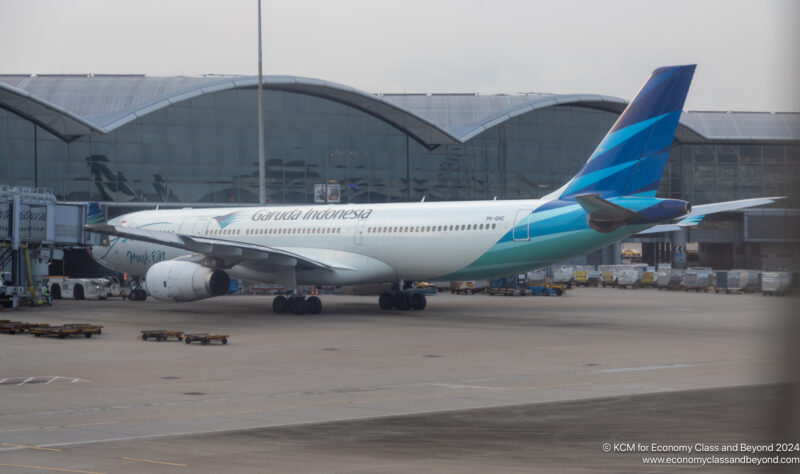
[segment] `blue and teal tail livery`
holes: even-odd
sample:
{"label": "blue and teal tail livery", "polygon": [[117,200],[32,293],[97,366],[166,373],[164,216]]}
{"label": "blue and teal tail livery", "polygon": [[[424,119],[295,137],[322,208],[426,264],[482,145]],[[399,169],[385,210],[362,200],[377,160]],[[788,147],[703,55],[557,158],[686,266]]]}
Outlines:
{"label": "blue and teal tail livery", "polygon": [[617,196],[641,196],[654,197],[668,156],[669,151],[696,65],[664,67],[655,70],[636,96],[631,102],[577,175],[567,184],[559,197],[564,200],[579,195],[591,193],[606,198]]}
{"label": "blue and teal tail livery", "polygon": [[104,217],[103,211],[99,203],[95,202],[88,203],[87,216],[87,224],[101,224],[106,222],[105,215]]}

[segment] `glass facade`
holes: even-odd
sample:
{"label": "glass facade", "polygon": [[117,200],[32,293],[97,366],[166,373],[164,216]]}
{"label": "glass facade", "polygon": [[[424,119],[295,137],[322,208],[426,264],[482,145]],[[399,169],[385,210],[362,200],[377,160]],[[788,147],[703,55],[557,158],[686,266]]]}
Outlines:
{"label": "glass facade", "polygon": [[[449,200],[540,197],[568,180],[580,167],[616,118],[616,114],[578,107],[553,107],[530,112],[486,131],[462,145],[442,145],[432,151],[387,122],[347,105],[297,93],[264,91],[267,193],[270,203],[313,203],[315,184],[338,183],[341,203],[419,200]],[[81,201],[223,203],[256,203],[258,196],[256,89],[238,89],[209,94],[169,106],[135,120],[106,135],[86,136],[67,144],[31,122],[0,108],[0,183],[50,188],[59,199]]]}
{"label": "glass facade", "polygon": [[800,145],[766,144],[762,145],[729,143],[723,144],[700,144],[682,143],[672,148],[658,192],[659,196],[684,199],[696,204],[771,196],[787,196],[786,200],[777,203],[778,207],[800,208]]}
{"label": "glass facade", "polygon": [[[296,93],[264,91],[267,193],[270,203],[314,203],[315,185],[334,184],[341,203],[388,202],[426,200],[508,199],[540,197],[558,188],[576,173],[616,119],[618,114],[576,106],[555,106],[529,112],[494,127],[460,145],[442,145],[432,151],[385,121],[349,106],[334,101]],[[256,203],[258,199],[257,126],[256,89],[229,90],[208,94],[168,106],[130,122],[106,135],[87,136],[67,143],[9,111],[0,109],[0,183],[48,188],[61,200],[131,202]],[[788,196],[787,207],[799,208],[800,145],[705,144],[682,143],[673,147],[659,191],[660,196],[686,199],[698,204],[760,196]]]}

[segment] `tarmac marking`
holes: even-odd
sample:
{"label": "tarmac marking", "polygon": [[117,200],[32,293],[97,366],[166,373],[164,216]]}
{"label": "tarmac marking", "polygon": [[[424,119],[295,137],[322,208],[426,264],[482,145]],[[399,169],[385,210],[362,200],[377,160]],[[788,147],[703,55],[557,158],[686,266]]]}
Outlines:
{"label": "tarmac marking", "polygon": [[120,459],[124,460],[141,462],[157,464],[174,466],[181,467],[188,467],[188,465],[184,464],[175,463],[159,461],[149,460],[137,458],[125,457],[121,457]]}
{"label": "tarmac marking", "polygon": [[99,425],[116,424],[120,422],[118,421],[110,421],[106,422],[99,422],[87,423],[79,424],[65,425],[68,427],[73,427],[92,426]]}
{"label": "tarmac marking", "polygon": [[455,384],[445,383],[426,383],[421,385],[444,387],[446,388],[463,389],[483,389],[497,391],[505,391],[505,388],[470,385]]}
{"label": "tarmac marking", "polygon": [[604,373],[626,372],[652,370],[690,367],[696,364],[673,364],[671,365],[657,365],[651,366],[631,367],[625,368],[603,369],[597,372]]}
{"label": "tarmac marking", "polygon": [[99,472],[79,470],[68,469],[48,467],[32,465],[11,464],[1,463],[0,462],[0,466],[10,467],[14,467],[30,469],[36,469],[50,471],[67,472],[87,474],[105,474]]}
{"label": "tarmac marking", "polygon": [[4,446],[23,448],[40,450],[58,452],[62,452],[62,450],[61,449],[40,447],[25,445],[12,444],[8,443],[3,443]]}

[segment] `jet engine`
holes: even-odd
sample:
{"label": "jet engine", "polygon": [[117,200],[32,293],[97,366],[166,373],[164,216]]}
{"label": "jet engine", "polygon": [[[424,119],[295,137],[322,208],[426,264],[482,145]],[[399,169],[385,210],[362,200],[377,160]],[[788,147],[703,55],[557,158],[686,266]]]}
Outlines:
{"label": "jet engine", "polygon": [[154,298],[164,301],[193,301],[225,294],[229,288],[230,280],[226,272],[216,269],[209,268],[193,262],[172,260],[156,263],[147,271],[146,280],[148,293]]}

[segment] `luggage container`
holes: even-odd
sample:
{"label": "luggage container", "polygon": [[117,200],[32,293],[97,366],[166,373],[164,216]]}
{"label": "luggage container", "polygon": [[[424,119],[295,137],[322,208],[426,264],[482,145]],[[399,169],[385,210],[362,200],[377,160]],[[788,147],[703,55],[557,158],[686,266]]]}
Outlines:
{"label": "luggage container", "polygon": [[703,267],[691,267],[684,272],[682,284],[684,291],[694,290],[697,292],[702,291],[707,292],[711,287],[713,271],[711,268]]}
{"label": "luggage container", "polygon": [[651,287],[651,288],[655,286],[655,272],[651,270],[650,271],[646,271],[642,273],[642,278],[640,284],[641,287]]}
{"label": "luggage container", "polygon": [[450,290],[451,294],[463,294],[470,295],[478,291],[476,287],[475,281],[451,281],[450,284]]}
{"label": "luggage container", "polygon": [[780,296],[786,294],[791,284],[791,274],[788,272],[762,272],[761,279],[762,283],[761,287],[763,295],[776,295]]}
{"label": "luggage container", "polygon": [[643,273],[640,267],[621,267],[617,269],[617,278],[616,282],[618,288],[626,288],[630,287],[634,288],[638,287],[641,282]]}
{"label": "luggage container", "polygon": [[618,267],[615,265],[598,265],[598,270],[601,276],[600,280],[600,284],[604,287],[609,286],[616,286],[617,280],[617,271]]}
{"label": "luggage container", "polygon": [[587,276],[587,286],[591,286],[595,287],[599,286],[599,285],[602,280],[602,272],[595,270],[589,270]]}
{"label": "luggage container", "polygon": [[723,291],[727,294],[740,290],[739,276],[740,276],[739,272],[735,270],[719,270],[714,273],[714,282],[715,294]]}
{"label": "luggage container", "polygon": [[683,270],[679,269],[665,268],[659,268],[656,277],[656,287],[660,290],[664,289],[671,290],[678,288],[680,286],[683,279]]}
{"label": "luggage container", "polygon": [[542,268],[531,271],[527,273],[527,280],[532,281],[542,281],[546,280],[547,276],[547,268]]}
{"label": "luggage container", "polygon": [[571,265],[562,265],[553,267],[553,282],[566,284],[571,287],[574,282],[574,273],[577,266]]}
{"label": "luggage container", "polygon": [[593,266],[576,266],[576,270],[574,271],[573,276],[574,282],[576,286],[596,286],[599,282],[599,278],[600,274],[595,270]]}
{"label": "luggage container", "polygon": [[757,270],[736,269],[730,271],[738,273],[739,284],[741,291],[750,292],[760,291],[761,287],[761,271]]}

